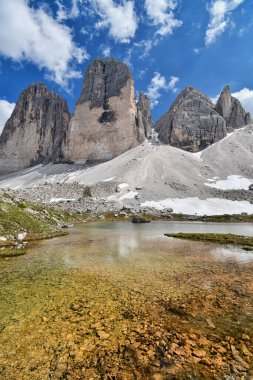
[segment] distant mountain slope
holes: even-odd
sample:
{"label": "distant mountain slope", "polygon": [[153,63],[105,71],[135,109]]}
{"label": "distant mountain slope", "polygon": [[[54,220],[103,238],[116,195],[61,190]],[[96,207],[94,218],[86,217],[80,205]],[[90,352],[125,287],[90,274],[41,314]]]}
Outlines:
{"label": "distant mountain slope", "polygon": [[159,138],[162,143],[168,144],[188,151],[195,152],[202,150],[225,137],[227,133],[251,123],[251,116],[243,108],[239,100],[231,96],[230,90],[229,86],[226,86],[220,96],[216,106],[212,103],[210,99],[198,90],[189,86],[180,93],[168,111],[160,118],[155,126]]}
{"label": "distant mountain slope", "polygon": [[[164,199],[180,199],[187,198],[191,199],[224,198],[241,201],[242,200],[253,201],[253,192],[248,190],[248,186],[253,182],[253,126],[248,126],[232,133],[222,140],[204,150],[200,153],[191,153],[166,145],[152,145],[147,142],[121,155],[110,161],[93,166],[63,165],[63,164],[39,166],[18,173],[0,177],[0,187],[8,187],[21,190],[30,187],[28,192],[33,193],[36,199],[36,186],[41,186],[39,193],[44,201],[50,201],[51,194],[48,190],[43,193],[43,184],[55,184],[60,183],[67,184],[76,183],[86,186],[90,186],[95,197],[109,199],[135,205],[149,201],[160,201]],[[116,191],[117,187],[123,183],[128,185],[121,186],[123,190]],[[228,190],[224,192],[224,180]],[[222,179],[222,186],[218,185]]]}

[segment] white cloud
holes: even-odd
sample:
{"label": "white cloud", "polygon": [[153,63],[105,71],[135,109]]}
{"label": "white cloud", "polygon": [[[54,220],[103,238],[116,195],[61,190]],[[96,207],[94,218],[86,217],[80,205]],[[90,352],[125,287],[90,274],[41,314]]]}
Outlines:
{"label": "white cloud", "polygon": [[194,48],[194,50],[193,50],[196,55],[198,55],[200,53],[200,49],[198,48]]}
{"label": "white cloud", "polygon": [[77,77],[80,73],[73,68],[73,64],[78,63],[82,63],[88,56],[85,49],[79,47],[74,43],[71,29],[66,26],[62,25],[55,20],[42,8],[34,9],[30,7],[27,0],[8,0],[8,2],[0,2],[0,54],[15,61],[29,61],[36,65],[41,69],[46,69],[50,78],[63,87],[67,88],[69,79]]}
{"label": "white cloud", "polygon": [[142,40],[142,41],[134,43],[133,48],[136,48],[141,50],[142,52],[139,56],[140,59],[146,58],[150,54],[151,50],[152,49],[155,44],[156,46],[157,41],[155,39],[154,41],[150,40]]}
{"label": "white cloud", "polygon": [[140,79],[144,79],[143,78],[145,75],[147,71],[147,69],[141,69],[139,72],[138,76]]}
{"label": "white cloud", "polygon": [[110,57],[111,53],[111,49],[108,45],[108,47],[104,47],[102,51],[103,56],[106,58]]}
{"label": "white cloud", "polygon": [[133,56],[135,55],[137,58],[138,59],[144,59],[149,56],[152,49],[158,42],[158,40],[156,39],[154,40],[142,40],[138,42],[133,43],[129,49],[127,49],[126,56],[124,59],[124,62],[131,67],[132,67],[132,65],[131,61]]}
{"label": "white cloud", "polygon": [[158,100],[161,96],[161,91],[164,90],[166,91],[171,90],[172,92],[176,92],[177,91],[176,84],[178,83],[179,79],[178,77],[172,76],[170,78],[169,82],[166,81],[165,77],[160,74],[159,72],[155,72],[147,91],[147,95],[148,95],[151,101],[151,106],[153,107],[157,105],[159,103]]}
{"label": "white cloud", "polygon": [[178,84],[179,79],[178,77],[172,76],[171,75],[170,81],[168,85],[168,89],[174,92],[174,93],[177,92],[178,89],[176,87],[177,82]]}
{"label": "white cloud", "polygon": [[147,13],[149,17],[156,26],[160,26],[156,33],[162,36],[173,33],[174,29],[179,27],[182,25],[182,21],[177,19],[175,16],[174,11],[178,5],[178,0],[145,0],[145,8]]}
{"label": "white cloud", "polygon": [[3,128],[6,122],[11,115],[12,112],[15,106],[15,103],[10,103],[6,100],[0,100],[0,135],[1,135]]}
{"label": "white cloud", "polygon": [[70,9],[67,9],[65,5],[63,4],[63,0],[55,0],[55,4],[56,4],[58,8],[57,13],[57,20],[61,21],[69,19],[73,19],[78,17],[80,13],[79,9],[78,4],[80,0],[72,0]]}
{"label": "white cloud", "polygon": [[213,0],[210,5],[208,9],[210,16],[210,21],[208,25],[208,30],[207,28],[205,39],[206,45],[212,44],[216,41],[217,37],[221,35],[225,31],[228,26],[230,22],[230,16],[231,12],[235,10],[238,6],[242,4],[245,0]]}
{"label": "white cloud", "polygon": [[118,4],[111,0],[90,0],[96,12],[101,19],[95,26],[98,29],[109,28],[109,35],[118,42],[124,43],[128,43],[134,36],[137,29],[137,18],[134,9],[134,2],[130,0],[125,0],[122,4]]}

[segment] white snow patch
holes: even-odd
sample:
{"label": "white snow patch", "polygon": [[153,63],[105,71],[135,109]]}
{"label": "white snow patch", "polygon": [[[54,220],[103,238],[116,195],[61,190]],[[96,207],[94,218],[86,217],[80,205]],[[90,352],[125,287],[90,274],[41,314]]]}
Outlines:
{"label": "white snow patch", "polygon": [[198,151],[200,152],[191,153],[192,155],[196,157],[201,159],[202,157],[202,151]]}
{"label": "white snow patch", "polygon": [[104,179],[103,182],[108,182],[112,181],[115,177],[110,177],[112,178]]}
{"label": "white snow patch", "polygon": [[228,215],[245,213],[252,214],[253,212],[253,204],[251,204],[247,201],[234,201],[216,198],[210,198],[203,200],[196,197],[189,197],[181,199],[177,198],[173,198],[157,201],[147,201],[141,204],[142,207],[152,207],[161,210],[165,208],[172,208],[174,213],[181,213],[191,215],[219,215],[230,214]]}
{"label": "white snow patch", "polygon": [[116,190],[117,192],[128,191],[129,189],[129,184],[127,183],[122,183],[118,185]]}
{"label": "white snow patch", "polygon": [[227,177],[227,179],[217,181],[215,176],[212,180],[207,180],[213,183],[205,183],[205,185],[214,188],[224,190],[248,190],[250,185],[253,183],[253,180],[248,179],[237,175],[232,175]]}
{"label": "white snow patch", "polygon": [[74,198],[68,198],[70,199],[66,198],[51,198],[50,201],[50,203],[54,203],[65,202],[72,201],[76,201],[76,199]]}
{"label": "white snow patch", "polygon": [[127,193],[119,198],[120,200],[127,199],[134,199],[137,194],[138,196],[138,192],[131,191]]}

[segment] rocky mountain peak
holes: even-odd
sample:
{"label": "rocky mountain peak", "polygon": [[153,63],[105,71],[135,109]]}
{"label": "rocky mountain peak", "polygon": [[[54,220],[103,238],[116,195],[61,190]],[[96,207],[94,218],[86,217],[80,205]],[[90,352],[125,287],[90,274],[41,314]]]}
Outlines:
{"label": "rocky mountain peak", "polygon": [[132,80],[132,76],[128,66],[124,62],[119,62],[112,58],[105,60],[101,58],[97,58],[90,64],[86,72],[83,84],[82,89],[81,95],[78,101],[78,103],[90,102],[90,108],[98,107],[96,108],[103,107],[106,111],[108,108],[108,102],[110,98],[116,96],[120,96],[121,90],[126,84],[128,80]]}
{"label": "rocky mountain peak", "polygon": [[232,132],[234,129],[240,128],[246,125],[251,123],[251,118],[250,114],[245,111],[241,104],[239,100],[231,95],[230,86],[226,85],[222,91],[218,100],[215,108],[218,113],[225,119],[228,132]]}
{"label": "rocky mountain peak", "polygon": [[53,91],[49,91],[44,83],[33,83],[21,93],[11,116],[6,123],[0,138],[0,161],[1,171],[9,171],[22,169],[35,164],[48,162],[60,159],[62,155],[61,148],[63,137],[69,123],[70,117],[66,101]]}
{"label": "rocky mountain peak", "polygon": [[180,93],[170,108],[168,112],[159,119],[155,127],[161,142],[172,145],[179,148],[194,152],[203,149],[226,136],[226,127],[224,119],[215,111],[213,104],[209,98],[198,90],[192,87],[188,86]]}
{"label": "rocky mountain peak", "polygon": [[119,62],[112,58],[105,60],[101,58],[96,58],[89,66],[86,72],[80,97],[78,101],[69,127],[67,133],[64,146],[64,153],[67,161],[78,163],[92,162],[108,160],[134,147],[142,142],[145,138],[144,124],[138,123],[138,113],[135,101],[135,95],[134,84],[132,76],[128,66],[124,62]]}

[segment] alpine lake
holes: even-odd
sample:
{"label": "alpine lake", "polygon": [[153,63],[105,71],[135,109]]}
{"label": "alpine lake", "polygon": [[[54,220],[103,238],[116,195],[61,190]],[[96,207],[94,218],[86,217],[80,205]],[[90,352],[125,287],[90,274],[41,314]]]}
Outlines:
{"label": "alpine lake", "polygon": [[78,224],[65,236],[29,244],[26,255],[10,258],[0,258],[0,380],[24,380],[103,379],[107,380],[216,379],[253,379],[253,251],[246,251],[236,246],[168,238],[163,234],[178,232],[214,232],[253,236],[253,225],[248,223],[158,222],[136,225],[128,222]]}

